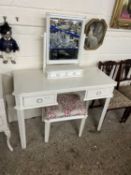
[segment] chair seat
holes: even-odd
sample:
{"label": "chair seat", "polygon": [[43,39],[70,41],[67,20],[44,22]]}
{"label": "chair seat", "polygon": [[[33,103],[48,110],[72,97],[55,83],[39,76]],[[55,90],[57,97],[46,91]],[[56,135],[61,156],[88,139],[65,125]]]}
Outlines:
{"label": "chair seat", "polygon": [[87,114],[86,103],[80,100],[80,97],[76,94],[60,94],[62,95],[58,95],[57,102],[58,100],[58,104],[57,106],[53,106],[47,107],[45,108],[45,112],[44,117],[45,115],[46,119],[51,119],[64,117],[68,117],[78,115],[85,115]]}
{"label": "chair seat", "polygon": [[108,109],[111,110],[109,109],[114,109],[121,108],[130,107],[131,105],[131,100],[124,95],[122,93],[115,89],[114,91],[114,95],[110,102]]}
{"label": "chair seat", "polygon": [[119,91],[125,95],[130,99],[131,99],[131,86],[129,85],[125,86],[121,86],[119,87]]}

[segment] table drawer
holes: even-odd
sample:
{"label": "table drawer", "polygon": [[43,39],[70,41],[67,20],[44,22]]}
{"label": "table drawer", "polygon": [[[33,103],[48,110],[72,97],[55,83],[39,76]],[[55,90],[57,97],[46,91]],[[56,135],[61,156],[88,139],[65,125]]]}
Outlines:
{"label": "table drawer", "polygon": [[24,107],[28,107],[35,106],[33,107],[37,106],[35,107],[40,106],[46,106],[51,105],[55,104],[53,105],[57,104],[56,99],[56,95],[52,94],[54,95],[41,95],[37,96],[39,95],[35,96],[31,96],[23,97],[23,105]]}
{"label": "table drawer", "polygon": [[107,97],[111,97],[112,95],[113,88],[102,88],[98,89],[91,89],[86,91],[85,100],[94,99],[104,98]]}

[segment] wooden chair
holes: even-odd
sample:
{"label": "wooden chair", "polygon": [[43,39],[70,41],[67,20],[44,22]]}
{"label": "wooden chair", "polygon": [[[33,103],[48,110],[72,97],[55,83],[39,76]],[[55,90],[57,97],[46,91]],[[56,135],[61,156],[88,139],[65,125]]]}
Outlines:
{"label": "wooden chair", "polygon": [[[119,91],[131,100],[131,59],[127,59],[129,60],[125,60],[121,61],[120,65],[119,74],[118,85],[117,87]],[[127,107],[120,121],[121,122],[126,122],[126,121],[130,115],[131,113],[131,108],[129,105],[128,109]]]}
{"label": "wooden chair", "polygon": [[[108,107],[108,112],[109,110],[122,109],[126,109],[126,112],[131,106],[131,100],[124,95],[124,94],[117,90],[118,86],[117,87],[114,91],[113,93],[114,95],[112,98]],[[109,61],[105,61],[107,62],[100,62],[98,63],[98,67],[108,75],[115,80],[118,80],[119,79],[120,69],[121,62]],[[94,104],[93,105],[90,107],[94,107]],[[101,101],[103,100],[98,100]],[[99,106],[101,105],[96,105]],[[96,102],[92,102],[94,103]]]}
{"label": "wooden chair", "polygon": [[114,80],[115,80],[119,69],[119,64],[120,66],[119,62],[112,61],[108,61],[102,62],[100,61],[98,64],[98,68],[104,72]]}
{"label": "wooden chair", "polygon": [[50,131],[50,127],[51,123],[56,122],[72,120],[82,119],[81,120],[79,131],[79,137],[81,136],[84,128],[85,123],[87,116],[87,111],[86,102],[81,101],[79,95],[75,94],[60,94],[62,95],[58,95],[57,102],[58,100],[58,105],[56,106],[52,106],[46,107],[42,109],[42,119],[45,123],[45,142],[48,142],[49,138]]}
{"label": "wooden chair", "polygon": [[[111,61],[100,62],[102,61],[98,62],[98,68],[114,80],[115,80],[119,69],[119,62]],[[103,105],[103,100],[99,99],[101,100],[93,100],[90,106],[90,108],[97,107],[101,107],[99,106]],[[99,104],[95,105],[96,101],[98,103]]]}

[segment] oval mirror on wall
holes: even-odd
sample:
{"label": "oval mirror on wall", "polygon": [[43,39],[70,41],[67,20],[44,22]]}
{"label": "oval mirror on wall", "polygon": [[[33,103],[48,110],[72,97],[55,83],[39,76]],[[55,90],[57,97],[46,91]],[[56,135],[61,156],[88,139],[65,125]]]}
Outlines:
{"label": "oval mirror on wall", "polygon": [[100,19],[93,19],[89,21],[85,26],[85,30],[84,32],[86,36],[85,40],[84,47],[86,50],[94,50],[100,47],[100,45],[102,45],[105,35],[107,29],[107,25],[104,19],[98,20]]}

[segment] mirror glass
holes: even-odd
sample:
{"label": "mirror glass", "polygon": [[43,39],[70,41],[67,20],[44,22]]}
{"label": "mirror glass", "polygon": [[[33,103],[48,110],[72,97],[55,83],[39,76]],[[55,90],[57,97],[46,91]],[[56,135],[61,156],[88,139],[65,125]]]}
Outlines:
{"label": "mirror glass", "polygon": [[75,61],[76,62],[79,56],[79,52],[81,39],[81,35],[83,26],[83,20],[81,19],[73,18],[61,17],[57,16],[51,17],[50,15],[48,22],[48,27],[47,31],[48,35],[48,49],[49,47],[48,54],[48,58],[49,62],[53,61],[54,64],[55,62],[58,64],[60,60],[63,64],[64,60],[65,62],[66,63]]}

